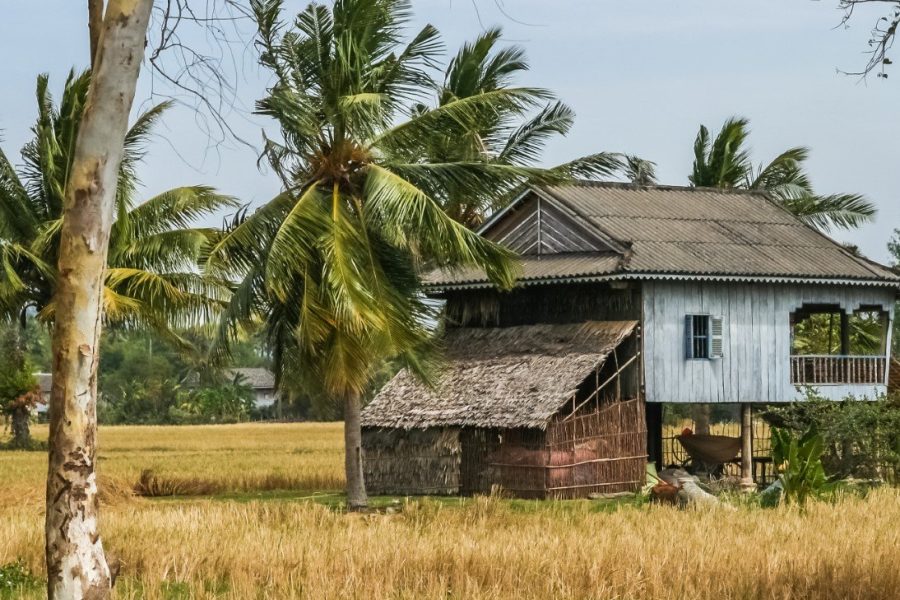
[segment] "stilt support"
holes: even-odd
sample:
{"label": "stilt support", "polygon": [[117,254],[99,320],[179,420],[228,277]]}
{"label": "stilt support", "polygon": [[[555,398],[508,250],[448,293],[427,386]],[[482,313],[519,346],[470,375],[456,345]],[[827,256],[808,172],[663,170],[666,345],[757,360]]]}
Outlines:
{"label": "stilt support", "polygon": [[753,476],[752,421],[752,405],[748,403],[741,403],[741,488],[745,491],[755,491],[756,487]]}

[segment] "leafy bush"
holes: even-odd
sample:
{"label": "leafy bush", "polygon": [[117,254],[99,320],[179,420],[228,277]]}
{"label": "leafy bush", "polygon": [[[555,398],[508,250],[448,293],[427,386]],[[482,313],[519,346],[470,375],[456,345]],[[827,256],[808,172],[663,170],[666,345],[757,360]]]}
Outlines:
{"label": "leafy bush", "polygon": [[812,392],[806,401],[768,410],[763,416],[772,426],[789,430],[798,435],[814,428],[823,438],[822,462],[826,473],[830,477],[845,478],[877,479],[896,482],[900,473],[900,398],[871,401],[850,398],[841,402],[827,401]]}
{"label": "leafy bush", "polygon": [[21,561],[0,565],[0,598],[17,598],[21,592],[28,590],[34,590],[42,587],[42,582],[31,573],[28,569]]}
{"label": "leafy bush", "polygon": [[774,428],[772,432],[772,452],[773,462],[778,473],[782,496],[782,500],[788,503],[804,504],[810,497],[817,497],[833,488],[829,482],[821,461],[824,444],[822,436],[813,428],[809,429],[799,438],[788,430]]}
{"label": "leafy bush", "polygon": [[216,385],[180,393],[178,405],[169,409],[169,415],[172,422],[188,424],[203,423],[234,423],[248,420],[254,407],[254,395],[252,389],[238,379]]}
{"label": "leafy bush", "polygon": [[19,329],[17,324],[9,324],[0,333],[0,414],[7,416],[10,420],[13,438],[9,445],[11,448],[28,449],[32,446],[29,424],[33,407],[42,401],[41,391],[25,352]]}

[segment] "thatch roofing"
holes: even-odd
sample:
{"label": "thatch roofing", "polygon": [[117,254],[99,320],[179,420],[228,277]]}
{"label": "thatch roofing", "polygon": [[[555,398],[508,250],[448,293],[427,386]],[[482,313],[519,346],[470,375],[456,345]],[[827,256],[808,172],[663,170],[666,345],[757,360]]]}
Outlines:
{"label": "thatch roofing", "polygon": [[[829,238],[803,223],[761,192],[665,186],[640,186],[613,183],[583,182],[576,184],[538,187],[518,200],[522,204],[535,195],[565,211],[580,225],[618,246],[607,252],[553,255],[549,254],[524,256],[521,283],[526,284],[582,278],[702,278],[840,281],[900,286],[900,276],[884,266],[854,254]],[[426,276],[426,282],[437,288],[484,284],[489,282],[483,273],[473,268],[449,271],[436,271]],[[516,211],[514,205],[488,221],[482,233],[490,238],[492,229],[499,226]]]}
{"label": "thatch roofing", "polygon": [[445,338],[447,362],[435,387],[430,389],[405,370],[398,373],[362,412],[363,427],[418,428],[452,426],[466,426],[498,428],[543,428],[565,403],[571,399],[577,388],[638,325],[635,321],[607,322],[592,321],[578,324],[521,326],[504,328],[462,328],[449,330]]}

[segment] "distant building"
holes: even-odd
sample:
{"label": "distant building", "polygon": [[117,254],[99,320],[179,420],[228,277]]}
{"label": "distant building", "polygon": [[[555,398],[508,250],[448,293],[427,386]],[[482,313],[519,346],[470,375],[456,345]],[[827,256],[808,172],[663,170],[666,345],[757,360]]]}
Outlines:
{"label": "distant building", "polygon": [[234,379],[236,375],[240,378],[241,382],[251,387],[254,393],[254,401],[256,408],[265,408],[273,406],[275,404],[277,397],[275,386],[275,378],[273,373],[267,369],[263,368],[233,368],[225,371],[226,376],[230,379]]}

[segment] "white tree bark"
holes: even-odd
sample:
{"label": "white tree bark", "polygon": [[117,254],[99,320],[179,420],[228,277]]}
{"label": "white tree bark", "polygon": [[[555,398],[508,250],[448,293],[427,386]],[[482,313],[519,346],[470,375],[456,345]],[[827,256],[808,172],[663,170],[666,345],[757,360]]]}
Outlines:
{"label": "white tree bark", "polygon": [[63,222],[60,238],[59,277],[55,294],[56,311],[53,338],[53,386],[50,402],[50,444],[45,531],[49,600],[101,599],[110,596],[111,578],[99,533],[97,488],[95,467],[97,370],[102,311],[102,290],[120,161],[142,58],[153,0],[109,0],[97,43],[92,81],[76,145],[70,178],[67,185]]}

